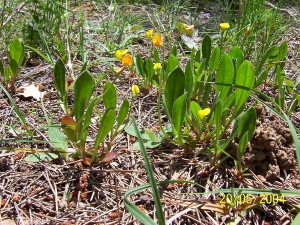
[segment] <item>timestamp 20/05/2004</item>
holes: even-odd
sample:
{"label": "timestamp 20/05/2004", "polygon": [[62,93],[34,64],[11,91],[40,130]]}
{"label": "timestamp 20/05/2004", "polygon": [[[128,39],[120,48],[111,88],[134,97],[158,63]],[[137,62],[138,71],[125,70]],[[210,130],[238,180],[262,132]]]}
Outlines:
{"label": "timestamp 20/05/2004", "polygon": [[220,204],[246,204],[244,203],[251,204],[274,204],[283,203],[286,201],[284,195],[285,194],[267,193],[261,193],[256,195],[250,194],[239,194],[235,195],[231,193],[221,193],[220,196],[221,197]]}

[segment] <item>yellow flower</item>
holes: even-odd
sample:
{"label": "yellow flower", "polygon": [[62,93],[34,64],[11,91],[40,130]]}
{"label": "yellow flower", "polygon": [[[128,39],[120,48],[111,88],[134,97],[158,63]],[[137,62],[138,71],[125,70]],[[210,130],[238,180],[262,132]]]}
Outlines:
{"label": "yellow flower", "polygon": [[189,36],[192,36],[194,32],[194,25],[188,25],[184,23],[178,22],[177,21],[175,26],[177,27],[177,28],[179,32],[180,33],[185,34]]}
{"label": "yellow flower", "polygon": [[120,60],[122,60],[123,56],[127,54],[129,50],[127,49],[123,50],[117,50],[115,53],[115,57]]}
{"label": "yellow flower", "polygon": [[153,44],[157,47],[160,47],[164,44],[163,43],[162,37],[160,33],[155,33],[152,38],[152,40]]}
{"label": "yellow flower", "polygon": [[140,90],[138,86],[136,85],[132,85],[131,91],[132,90],[134,96],[140,93]]}
{"label": "yellow flower", "polygon": [[199,110],[198,112],[198,116],[200,120],[203,120],[205,116],[209,115],[210,113],[210,108],[206,108],[202,110]]}
{"label": "yellow flower", "polygon": [[124,67],[125,66],[131,66],[133,64],[133,60],[131,55],[127,53],[127,54],[123,56],[121,61]]}
{"label": "yellow flower", "polygon": [[230,27],[229,23],[221,23],[220,26],[221,27],[223,32]]}
{"label": "yellow flower", "polygon": [[148,30],[146,33],[146,37],[150,39],[152,36],[154,30],[152,29]]}
{"label": "yellow flower", "polygon": [[161,63],[155,63],[153,67],[154,70],[159,70],[161,67]]}

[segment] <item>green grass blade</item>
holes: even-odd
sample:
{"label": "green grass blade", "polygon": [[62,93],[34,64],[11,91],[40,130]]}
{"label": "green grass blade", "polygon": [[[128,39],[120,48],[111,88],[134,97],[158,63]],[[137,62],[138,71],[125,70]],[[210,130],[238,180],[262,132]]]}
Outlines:
{"label": "green grass blade", "polygon": [[6,95],[10,101],[13,107],[13,109],[15,113],[19,119],[20,121],[23,125],[27,132],[30,136],[32,135],[30,130],[29,127],[28,127],[24,117],[20,111],[19,111],[18,107],[13,99],[7,90],[0,84],[0,87]]}
{"label": "green grass blade", "polygon": [[[158,219],[160,225],[165,225],[165,221],[162,207],[162,203],[161,205],[159,190],[158,190],[154,176],[153,170],[146,150],[143,144],[143,141],[140,133],[138,129],[137,125],[133,116],[131,116],[131,120],[133,124],[135,131],[137,135],[138,141],[139,141],[143,157],[148,175],[153,195],[155,205],[156,209],[156,215]],[[147,224],[149,223],[144,223]]]}

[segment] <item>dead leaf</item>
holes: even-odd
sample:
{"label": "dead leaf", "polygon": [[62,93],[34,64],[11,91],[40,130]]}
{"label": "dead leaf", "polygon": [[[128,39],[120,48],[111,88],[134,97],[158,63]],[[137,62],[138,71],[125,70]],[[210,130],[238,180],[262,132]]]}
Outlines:
{"label": "dead leaf", "polygon": [[117,152],[110,152],[108,153],[107,153],[103,159],[100,161],[105,162],[110,162],[111,161],[117,156]]}
{"label": "dead leaf", "polygon": [[18,93],[26,98],[31,97],[36,98],[34,99],[39,100],[44,97],[45,92],[43,92],[44,88],[42,85],[35,83],[30,82],[30,83],[23,84],[22,86],[17,89],[17,93]]}

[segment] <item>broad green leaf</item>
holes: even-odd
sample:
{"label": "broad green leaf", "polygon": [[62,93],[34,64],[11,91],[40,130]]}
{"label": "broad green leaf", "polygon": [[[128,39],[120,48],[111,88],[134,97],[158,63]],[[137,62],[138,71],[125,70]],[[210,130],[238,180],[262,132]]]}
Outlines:
{"label": "broad green leaf", "polygon": [[[261,71],[263,66],[268,59],[273,53],[274,51],[278,50],[278,47],[277,46],[274,46],[270,47],[264,55],[261,60],[258,64],[255,70],[255,76],[257,77]],[[256,84],[257,87],[260,84]]]}
{"label": "broad green leaf", "polygon": [[117,129],[119,128],[124,121],[128,114],[129,110],[129,101],[127,99],[123,99],[125,100],[123,101],[118,113],[117,118]]}
{"label": "broad green leaf", "polygon": [[254,108],[252,107],[245,112],[239,116],[238,117],[236,120],[236,121],[238,128],[237,132],[238,134],[239,139],[241,139],[243,135],[247,132],[248,132],[248,140],[250,140],[250,139],[254,133],[256,126],[256,112]]}
{"label": "broad green leaf", "polygon": [[144,79],[146,79],[144,70],[143,66],[144,68],[143,64],[144,66],[144,62],[141,56],[142,55],[138,55],[136,58],[136,65],[138,69],[139,72]]}
{"label": "broad green leaf", "polygon": [[256,78],[255,87],[256,87],[260,85],[265,81],[270,70],[270,68],[267,68],[267,69],[263,71],[257,79]]}
{"label": "broad green leaf", "polygon": [[47,153],[40,152],[36,153],[30,154],[23,159],[27,162],[41,162],[45,161],[46,158],[48,160],[51,161],[55,159],[58,158],[58,155],[53,153]]}
{"label": "broad green leaf", "polygon": [[193,75],[191,61],[189,61],[186,66],[185,71],[185,89],[187,92],[187,98],[189,102],[192,96],[193,88]]}
{"label": "broad green leaf", "polygon": [[226,99],[232,87],[231,86],[233,83],[234,85],[234,67],[232,63],[231,58],[226,54],[224,54],[220,62],[217,70],[216,79],[216,92],[219,93],[220,93],[220,100],[223,101]]}
{"label": "broad green leaf", "polygon": [[206,61],[205,67],[206,69],[210,60],[211,52],[211,42],[212,42],[210,37],[207,35],[206,35],[203,40],[202,45],[202,51],[203,59],[207,60]]}
{"label": "broad green leaf", "polygon": [[151,130],[147,129],[145,129],[145,133],[149,136],[151,141],[156,142],[157,140],[156,136]]}
{"label": "broad green leaf", "polygon": [[278,57],[278,61],[281,61],[280,66],[281,70],[283,70],[285,63],[286,55],[288,50],[288,46],[286,41],[283,41],[280,46],[279,48]]}
{"label": "broad green leaf", "polygon": [[186,97],[187,93],[185,93],[177,99],[176,100],[173,105],[172,114],[172,120],[176,133],[175,133],[178,137],[178,141],[179,143],[183,143],[181,139],[181,130],[186,112]]}
{"label": "broad green leaf", "polygon": [[74,108],[73,106],[74,114],[75,118],[77,122],[81,119],[87,107],[89,101],[92,95],[94,88],[94,80],[92,76],[89,72],[85,71],[78,77],[75,83],[74,88]]}
{"label": "broad green leaf", "polygon": [[[66,115],[65,115],[61,117],[61,124],[63,125],[63,129],[66,135],[71,142],[76,142],[76,125],[77,125],[75,121],[70,116]],[[50,133],[50,130],[49,131]]]}
{"label": "broad green leaf", "polygon": [[114,84],[108,81],[107,81],[104,86],[103,97],[104,105],[106,109],[111,108],[116,108],[117,100],[117,92],[115,87]]}
{"label": "broad green leaf", "polygon": [[210,74],[207,75],[207,78],[206,82],[208,83],[205,83],[204,92],[202,100],[202,107],[203,109],[206,108],[209,101],[209,98],[211,98],[212,90],[211,92],[212,88],[212,84],[211,83],[212,79],[212,75]]}
{"label": "broad green leaf", "polygon": [[179,62],[175,56],[174,55],[170,55],[167,63],[167,67],[166,71],[167,75],[173,71],[179,64]]}
{"label": "broad green leaf", "polygon": [[23,43],[21,43],[16,37],[10,45],[9,48],[9,63],[11,60],[15,60],[19,68],[22,63],[24,58],[25,51],[24,53],[24,47]]}
{"label": "broad green leaf", "polygon": [[298,212],[296,216],[292,222],[291,225],[296,225],[300,224],[300,212]]}
{"label": "broad green leaf", "polygon": [[240,66],[244,60],[243,52],[237,47],[236,46],[234,47],[230,50],[229,55],[232,59],[234,64],[235,69],[237,70]]}
{"label": "broad green leaf", "polygon": [[200,121],[197,115],[199,110],[201,110],[201,109],[200,105],[196,102],[195,101],[191,101],[190,104],[190,109],[193,115],[197,120],[199,123]]}
{"label": "broad green leaf", "polygon": [[[157,49],[158,48],[154,48],[154,59],[155,63],[160,63],[159,57],[159,53]],[[174,44],[174,46],[175,46],[175,45]],[[171,54],[172,54],[172,53],[171,52]]]}
{"label": "broad green leaf", "polygon": [[126,133],[132,136],[137,137],[137,133],[136,135],[135,130],[133,126],[131,125],[126,125],[124,129]]}
{"label": "broad green leaf", "polygon": [[53,147],[55,149],[60,152],[66,152],[68,145],[67,146],[67,141],[64,134],[58,129],[53,127],[49,127],[49,131],[48,129],[49,135],[50,143]]}
{"label": "broad green leaf", "polygon": [[65,69],[65,68],[64,64],[60,58],[59,58],[56,63],[54,69],[54,85],[57,90],[63,99],[66,99],[66,94],[67,96],[66,90]]}
{"label": "broad green leaf", "polygon": [[100,99],[96,98],[91,101],[91,102],[88,106],[88,107],[84,115],[84,121],[82,129],[79,129],[81,130],[77,132],[82,132],[78,135],[81,139],[81,141],[80,145],[85,145],[87,135],[90,122],[91,122],[92,115],[94,107],[98,102],[99,100]]}
{"label": "broad green leaf", "polygon": [[[242,63],[240,67],[238,69],[236,77],[236,85],[243,87],[249,88],[253,88],[254,86],[255,79],[253,71],[252,64],[248,61],[246,59],[246,61]],[[250,90],[247,90],[237,87],[236,92],[235,108],[235,112],[239,111],[241,106],[246,102],[250,94]]]}
{"label": "broad green leaf", "polygon": [[247,145],[249,141],[248,132],[244,133],[239,139],[239,141],[237,153],[238,165],[241,166],[241,162],[244,152],[246,149]]}
{"label": "broad green leaf", "polygon": [[183,95],[185,86],[185,77],[183,72],[180,67],[175,68],[168,77],[166,83],[164,96],[165,104],[167,108],[168,112],[171,117],[172,114],[172,110],[174,102],[181,96]]}
{"label": "broad green leaf", "polygon": [[112,130],[115,120],[116,114],[116,112],[114,108],[108,108],[110,109],[106,109],[106,110],[101,120],[101,121],[98,132],[95,142],[94,150],[96,151],[98,148],[100,144],[111,130]]}
{"label": "broad green leaf", "polygon": [[13,80],[14,80],[17,74],[17,72],[19,68],[17,62],[13,59],[11,59],[10,62],[9,67],[11,68],[12,76]]}
{"label": "broad green leaf", "polygon": [[218,47],[216,47],[213,52],[211,58],[209,62],[209,71],[212,73],[217,67],[220,60],[221,53],[220,52],[220,48]]}
{"label": "broad green leaf", "polygon": [[171,54],[175,56],[176,58],[177,56],[177,49],[176,45],[173,45],[171,52]]}
{"label": "broad green leaf", "polygon": [[154,73],[153,63],[150,59],[146,59],[144,62],[144,71],[148,80],[149,81],[150,81]]}

